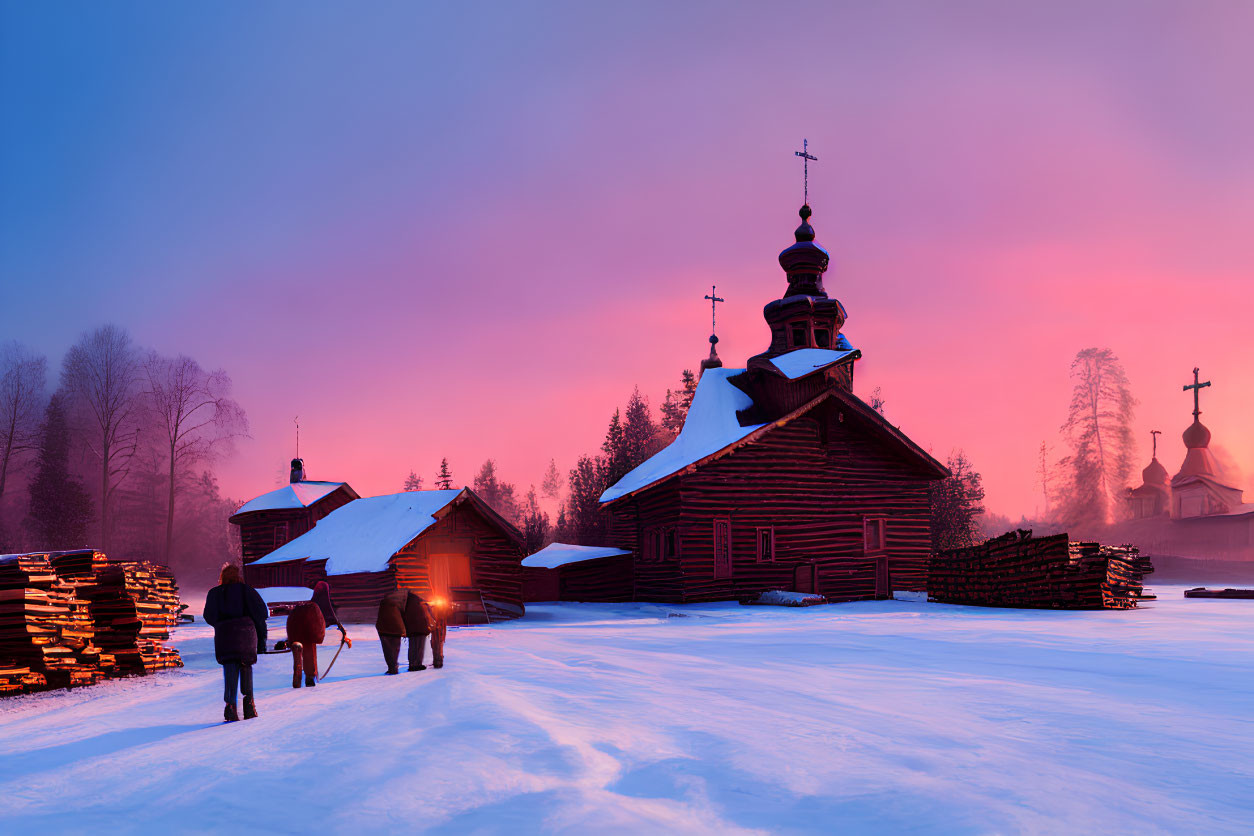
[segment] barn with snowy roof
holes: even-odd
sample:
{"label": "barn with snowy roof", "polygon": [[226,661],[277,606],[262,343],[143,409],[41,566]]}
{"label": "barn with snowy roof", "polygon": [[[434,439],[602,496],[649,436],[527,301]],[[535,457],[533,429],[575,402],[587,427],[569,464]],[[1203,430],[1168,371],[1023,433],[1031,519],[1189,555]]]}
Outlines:
{"label": "barn with snowy roof", "polygon": [[256,587],[308,587],[326,579],[343,618],[373,620],[383,594],[398,588],[411,589],[428,598],[455,604],[453,623],[474,622],[473,616],[458,620],[457,613],[482,613],[493,619],[523,615],[522,574],[523,539],[519,531],[467,488],[460,489],[419,491],[355,499],[330,513],[309,531],[245,566],[245,580]]}
{"label": "barn with snowy roof", "polygon": [[337,509],[358,498],[358,494],[345,482],[306,481],[303,459],[292,459],[289,484],[256,497],[245,503],[228,519],[239,528],[243,561],[247,565],[311,530],[317,522]]}
{"label": "barn with snowy roof", "polygon": [[854,362],[862,356],[841,333],[847,314],[841,302],[828,296],[823,283],[830,255],[815,243],[809,205],[803,205],[794,243],[778,256],[789,283],[784,295],[764,307],[772,341],[742,369],[723,368],[711,339],[711,350],[679,437],[605,491],[600,500],[609,517],[610,545],[632,552],[634,599],[679,603],[753,597],[773,589],[820,593],[832,600],[883,598],[898,590],[925,590],[930,540],[929,483],[947,477],[948,470],[852,392]]}

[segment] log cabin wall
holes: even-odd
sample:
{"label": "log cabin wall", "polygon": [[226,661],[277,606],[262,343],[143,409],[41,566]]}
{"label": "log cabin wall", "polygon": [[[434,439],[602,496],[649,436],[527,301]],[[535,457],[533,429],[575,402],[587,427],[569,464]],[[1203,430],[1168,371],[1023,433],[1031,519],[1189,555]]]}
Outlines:
{"label": "log cabin wall", "polygon": [[684,599],[684,581],[679,560],[655,556],[645,538],[646,532],[674,527],[677,533],[680,521],[679,506],[680,499],[678,480],[674,480],[613,505],[607,510],[610,515],[608,525],[610,545],[633,552],[633,574],[634,600],[670,603],[682,603]]}
{"label": "log cabin wall", "polygon": [[280,563],[266,564],[252,564],[244,566],[244,579],[247,584],[256,588],[275,587],[288,587],[311,586],[305,582],[304,570],[305,564],[302,560],[293,560]]}
{"label": "log cabin wall", "polygon": [[565,565],[556,570],[559,574],[559,593],[561,601],[612,602],[628,602],[634,600],[633,555],[618,555],[581,561]]}
{"label": "log cabin wall", "polygon": [[326,571],[326,560],[310,560],[302,563],[302,583],[296,585],[312,587],[319,581],[325,580],[330,587],[332,599],[342,620],[348,621],[372,623],[377,614],[378,606],[386,593],[396,588],[395,572],[389,567],[383,571],[328,575]]}
{"label": "log cabin wall", "polygon": [[[885,519],[885,549],[892,589],[925,589],[930,540],[929,481],[924,471],[848,414],[842,417],[839,405],[830,401],[755,441],[680,478],[679,573],[684,603],[749,597],[770,588],[793,589],[799,574],[813,579],[813,591],[839,601],[875,598],[877,555],[868,555],[864,545],[864,522],[868,517]],[[728,578],[715,578],[715,519],[729,522],[732,569]],[[775,559],[759,561],[759,528],[771,530]]]}
{"label": "log cabin wall", "polygon": [[458,505],[394,556],[391,563],[395,573],[397,587],[412,589],[422,596],[431,595],[428,557],[432,554],[455,553],[470,555],[472,580],[485,599],[499,601],[519,607],[523,607],[522,570],[522,549],[496,526],[483,518],[469,503]]}
{"label": "log cabin wall", "polygon": [[318,521],[354,499],[355,495],[342,485],[306,508],[279,509],[255,511],[233,521],[240,529],[242,557],[245,564],[251,563],[310,530]]}

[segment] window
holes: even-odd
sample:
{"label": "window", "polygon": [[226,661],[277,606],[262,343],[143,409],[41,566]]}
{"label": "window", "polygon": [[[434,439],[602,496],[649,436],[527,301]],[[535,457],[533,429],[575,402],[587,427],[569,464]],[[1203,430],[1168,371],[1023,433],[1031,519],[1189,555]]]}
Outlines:
{"label": "window", "polygon": [[824,348],[828,348],[830,344],[829,335],[829,331],[825,329],[815,329],[815,343],[817,347]]}
{"label": "window", "polygon": [[659,529],[655,528],[651,528],[646,531],[645,538],[643,558],[647,561],[657,561],[662,559],[661,533]]}
{"label": "window", "polygon": [[757,558],[758,562],[770,562],[775,560],[773,528],[757,528]]}
{"label": "window", "polygon": [[731,556],[730,531],[730,522],[726,520],[715,520],[713,525],[714,531],[714,576],[716,578],[730,578],[732,565]]}
{"label": "window", "polygon": [[277,548],[288,542],[289,538],[289,522],[275,524],[274,528],[273,537],[274,547]]}
{"label": "window", "polygon": [[664,539],[664,560],[675,560],[678,556],[678,545],[676,529],[672,526],[665,530]]}
{"label": "window", "polygon": [[881,518],[864,518],[864,553],[873,554],[882,552],[886,549],[885,532],[885,520]]}
{"label": "window", "polygon": [[792,335],[792,343],[794,347],[803,347],[808,345],[807,334],[807,330],[804,325],[796,324],[791,327]]}

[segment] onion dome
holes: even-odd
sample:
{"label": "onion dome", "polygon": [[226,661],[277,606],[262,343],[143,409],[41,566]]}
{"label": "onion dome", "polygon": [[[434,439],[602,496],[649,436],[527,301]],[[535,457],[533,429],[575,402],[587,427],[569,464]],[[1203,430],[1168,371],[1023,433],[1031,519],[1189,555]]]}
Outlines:
{"label": "onion dome", "polygon": [[1164,466],[1154,457],[1149,465],[1142,470],[1143,483],[1150,486],[1165,485],[1168,480],[1168,473]]}
{"label": "onion dome", "polygon": [[700,374],[704,374],[705,371],[711,368],[721,368],[723,364],[717,353],[716,348],[719,338],[715,335],[711,335],[709,339],[710,345],[710,352],[708,357],[700,362]]}
{"label": "onion dome", "polygon": [[823,274],[828,268],[830,256],[825,249],[814,243],[815,231],[809,222],[812,212],[808,204],[804,204],[799,211],[801,223],[795,232],[796,243],[781,252],[779,256],[779,263],[786,273],[789,281],[788,296],[796,295],[827,296],[822,281]]}
{"label": "onion dome", "polygon": [[1182,437],[1186,447],[1190,449],[1207,448],[1211,439],[1211,431],[1195,418],[1194,422],[1184,431]]}

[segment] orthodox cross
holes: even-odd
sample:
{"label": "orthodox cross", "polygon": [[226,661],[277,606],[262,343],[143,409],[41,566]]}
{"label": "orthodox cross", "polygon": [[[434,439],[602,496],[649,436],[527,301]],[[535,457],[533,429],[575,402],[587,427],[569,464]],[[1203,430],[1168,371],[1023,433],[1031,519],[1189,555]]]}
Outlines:
{"label": "orthodox cross", "polygon": [[712,291],[710,295],[705,295],[704,299],[711,301],[712,313],[712,334],[714,334],[716,330],[716,305],[720,302],[725,302],[725,299],[719,297],[715,294],[716,286],[712,284]]}
{"label": "orthodox cross", "polygon": [[803,139],[803,151],[794,152],[795,156],[802,157],[804,162],[803,164],[804,180],[804,194],[805,198],[804,202],[808,205],[808,161],[817,161],[817,157],[808,153],[808,139]]}
{"label": "orthodox cross", "polygon": [[1211,381],[1199,382],[1199,368],[1195,367],[1193,370],[1194,381],[1192,385],[1183,385],[1183,391],[1193,390],[1194,398],[1194,408],[1193,415],[1196,420],[1200,414],[1199,403],[1199,397],[1200,389],[1211,386]]}
{"label": "orthodox cross", "polygon": [[299,416],[295,416],[294,421],[296,429],[296,458],[299,458]]}
{"label": "orthodox cross", "polygon": [[1152,458],[1156,458],[1156,451],[1157,435],[1161,434],[1161,431],[1155,430],[1151,430],[1152,442],[1153,447]]}

